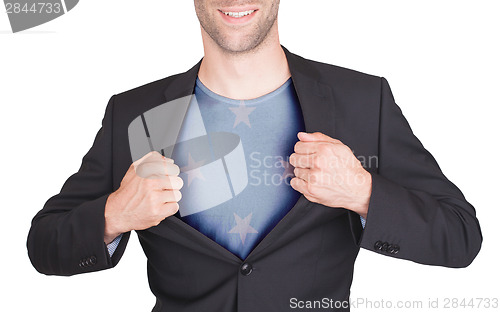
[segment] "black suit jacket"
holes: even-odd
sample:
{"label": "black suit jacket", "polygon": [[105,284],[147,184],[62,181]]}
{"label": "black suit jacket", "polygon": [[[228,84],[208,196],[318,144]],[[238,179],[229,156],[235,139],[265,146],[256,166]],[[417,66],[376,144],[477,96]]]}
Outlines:
{"label": "black suit jacket", "polygon": [[[153,311],[289,311],[291,298],[302,300],[348,300],[354,263],[360,247],[393,257],[425,264],[452,267],[464,267],[470,264],[480,249],[482,236],[474,208],[465,199],[460,190],[444,176],[435,160],[414,135],[393,98],[387,81],[383,78],[305,59],[290,52],[284,48],[308,132],[319,131],[348,145],[372,175],[372,191],[366,226],[363,230],[358,215],[343,208],[333,208],[310,202],[303,195],[288,213],[243,261],[175,216],[167,218],[157,226],[137,233],[148,260],[148,274],[151,290],[158,299]],[[83,159],[80,169],[65,182],[60,193],[50,198],[33,219],[27,242],[28,252],[33,265],[39,272],[50,275],[71,275],[112,268],[118,263],[124,252],[130,233],[125,233],[114,255],[110,258],[103,240],[105,202],[109,194],[117,189],[132,160],[126,128],[137,116],[161,104],[193,93],[200,62],[188,71],[112,96],[107,106],[101,127],[92,146]]]}

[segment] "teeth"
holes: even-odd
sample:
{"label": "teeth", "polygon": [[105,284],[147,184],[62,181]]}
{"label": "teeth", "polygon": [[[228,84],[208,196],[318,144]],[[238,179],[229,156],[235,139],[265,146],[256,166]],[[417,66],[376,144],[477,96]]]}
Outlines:
{"label": "teeth", "polygon": [[256,10],[247,10],[249,11],[237,12],[223,12],[225,15],[230,16],[236,18],[240,18],[251,14]]}

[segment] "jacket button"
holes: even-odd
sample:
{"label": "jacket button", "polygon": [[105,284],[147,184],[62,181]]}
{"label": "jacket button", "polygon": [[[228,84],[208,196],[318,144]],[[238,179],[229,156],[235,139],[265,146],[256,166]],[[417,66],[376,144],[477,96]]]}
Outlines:
{"label": "jacket button", "polygon": [[91,256],[89,259],[90,266],[91,265],[95,265],[97,261],[97,260],[95,256]]}
{"label": "jacket button", "polygon": [[381,250],[385,252],[387,251],[389,244],[386,242],[384,242],[381,247]]}
{"label": "jacket button", "polygon": [[84,268],[88,266],[87,261],[86,263],[86,259],[81,259],[79,265],[81,268]]}
{"label": "jacket button", "polygon": [[397,254],[399,252],[400,248],[398,245],[393,245],[393,254]]}
{"label": "jacket button", "polygon": [[244,263],[241,267],[240,270],[241,274],[246,276],[250,275],[253,270],[253,269],[252,265],[248,263]]}
{"label": "jacket button", "polygon": [[389,244],[387,248],[387,252],[391,254],[395,253],[394,252],[394,246],[395,245]]}
{"label": "jacket button", "polygon": [[374,249],[377,250],[381,250],[382,246],[382,242],[381,241],[377,241],[374,245]]}

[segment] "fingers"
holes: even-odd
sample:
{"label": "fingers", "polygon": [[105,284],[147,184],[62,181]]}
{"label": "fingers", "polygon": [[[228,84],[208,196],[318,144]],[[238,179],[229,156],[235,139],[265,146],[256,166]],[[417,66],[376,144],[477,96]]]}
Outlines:
{"label": "fingers", "polygon": [[324,142],[320,141],[316,142],[311,142],[299,141],[295,143],[294,148],[294,152],[301,154],[310,154],[319,153],[323,151],[324,150],[333,148],[338,149],[346,146],[342,143],[340,141],[336,142]]}
{"label": "fingers", "polygon": [[295,177],[290,180],[290,185],[296,190],[304,194],[305,191],[307,191],[307,182],[297,177]]}
{"label": "fingers", "polygon": [[164,203],[173,202],[179,202],[182,197],[182,195],[180,191],[178,190],[170,190],[168,191],[164,191],[160,192],[159,197],[160,195],[160,202]]}
{"label": "fingers", "polygon": [[318,142],[319,141],[334,143],[342,143],[339,139],[335,139],[320,132],[309,133],[303,132],[299,132],[298,135],[299,140],[304,141]]}
{"label": "fingers", "polygon": [[317,158],[315,154],[302,154],[292,153],[289,158],[289,160],[290,164],[296,168],[311,168],[315,167],[316,162],[316,158]]}
{"label": "fingers", "polygon": [[179,209],[179,204],[176,202],[166,202],[164,205],[165,210],[166,208],[166,213],[167,217],[176,214]]}
{"label": "fingers", "polygon": [[294,151],[295,153],[304,154],[309,154],[316,153],[317,151],[317,146],[316,142],[307,142],[299,141],[295,143],[294,147]]}
{"label": "fingers", "polygon": [[290,186],[297,191],[301,193],[309,200],[314,202],[316,200],[314,196],[312,196],[308,188],[308,183],[300,178],[296,177],[295,177],[290,180]]}
{"label": "fingers", "polygon": [[183,179],[178,176],[166,176],[165,178],[160,180],[160,185],[159,190],[180,190],[183,186]]}
{"label": "fingers", "polygon": [[310,154],[319,153],[323,150],[328,148],[344,146],[344,144],[337,140],[335,142],[311,141],[299,141],[295,143],[294,148],[294,152],[298,153],[299,154]]}
{"label": "fingers", "polygon": [[295,152],[301,154],[309,154],[316,153],[326,146],[332,146],[330,144],[337,144],[344,145],[340,140],[332,138],[322,133],[318,132],[311,133],[299,132],[298,137],[300,141],[296,142],[294,149]]}
{"label": "fingers", "polygon": [[289,158],[290,164],[296,168],[300,168],[311,169],[316,168],[323,169],[332,168],[335,163],[334,159],[329,158],[323,154],[319,153],[311,154],[302,154],[292,153]]}
{"label": "fingers", "polygon": [[143,179],[140,179],[139,182],[143,187],[144,189],[163,192],[164,191],[168,191],[179,190],[183,187],[184,181],[178,176],[164,176],[160,177]]}
{"label": "fingers", "polygon": [[320,185],[322,185],[323,182],[327,182],[328,176],[323,175],[321,172],[315,169],[294,168],[294,175],[301,180],[302,180],[309,184],[309,186]]}
{"label": "fingers", "polygon": [[166,176],[177,176],[180,172],[180,168],[176,164],[162,160],[163,161],[143,161],[140,165],[136,167],[136,174],[143,178],[160,178]]}
{"label": "fingers", "polygon": [[142,157],[134,162],[133,161],[134,166],[138,166],[145,161],[147,160],[145,159],[155,158],[159,159],[158,156],[158,154],[161,158],[161,154],[160,154],[156,151],[152,151],[146,154]]}
{"label": "fingers", "polygon": [[309,181],[310,169],[306,169],[297,167],[294,170],[294,175],[302,180],[307,181]]}

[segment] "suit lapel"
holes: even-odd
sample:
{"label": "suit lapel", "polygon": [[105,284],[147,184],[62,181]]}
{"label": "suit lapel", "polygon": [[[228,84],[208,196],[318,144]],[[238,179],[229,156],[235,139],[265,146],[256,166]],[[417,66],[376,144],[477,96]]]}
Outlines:
{"label": "suit lapel", "polygon": [[334,120],[335,114],[335,104],[331,88],[327,85],[322,83],[320,74],[310,66],[309,61],[289,52],[286,48],[283,47],[287,58],[292,77],[292,79],[300,104],[304,120],[306,132],[312,132],[319,131],[334,137],[335,125]]}
{"label": "suit lapel", "polygon": [[197,64],[187,71],[178,75],[174,79],[167,87],[164,92],[165,98],[165,103],[185,96],[192,95],[194,91],[196,80],[198,73],[202,60],[200,60]]}
{"label": "suit lapel", "polygon": [[[321,75],[310,67],[309,61],[289,52],[286,48],[282,46],[286,56],[294,85],[299,101],[304,121],[306,133],[318,131],[334,137],[335,124],[334,120],[335,106],[332,89],[321,81]],[[302,215],[306,213],[308,208],[311,204],[302,194],[292,208],[249,254],[247,258],[252,257],[268,247],[281,236],[293,225],[295,220],[299,220]],[[230,261],[242,261],[238,257],[180,219],[177,214],[161,222],[172,227],[185,229],[192,240],[206,247],[216,249],[218,254]],[[201,59],[196,65],[186,72],[179,75],[169,84],[164,93],[166,102],[193,94],[197,75],[201,64]],[[176,129],[178,137],[180,129]]]}

